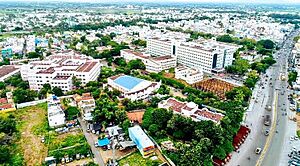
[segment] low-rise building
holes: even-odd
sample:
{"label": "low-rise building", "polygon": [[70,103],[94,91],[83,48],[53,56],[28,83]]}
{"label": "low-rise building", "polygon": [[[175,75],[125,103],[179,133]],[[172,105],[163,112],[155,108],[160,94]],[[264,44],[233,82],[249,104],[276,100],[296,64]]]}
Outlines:
{"label": "low-rise building", "polygon": [[127,49],[123,50],[121,50],[121,56],[128,62],[131,60],[140,59],[145,64],[146,70],[146,71],[150,72],[154,72],[156,73],[160,72],[164,70],[168,70],[168,69],[176,67],[176,58],[173,57],[169,55],[166,56],[152,57],[148,54],[146,54],[139,52],[134,51]]}
{"label": "low-rise building", "polygon": [[181,65],[175,68],[175,78],[177,79],[181,79],[185,81],[189,84],[193,84],[202,80],[203,80],[203,72],[201,70],[195,69],[194,69],[184,66]]}
{"label": "low-rise building", "polygon": [[0,111],[12,111],[16,110],[15,105],[12,99],[12,92],[7,92],[6,95],[8,97],[4,98],[0,98]]}
{"label": "low-rise building", "polygon": [[89,121],[92,120],[92,116],[91,114],[94,110],[96,106],[95,105],[95,101],[93,97],[92,97],[90,93],[83,93],[82,96],[78,95],[74,95],[76,96],[74,97],[78,107],[80,110],[82,115],[84,115],[84,119]]}
{"label": "low-rise building", "polygon": [[136,125],[136,126],[128,128],[129,136],[132,141],[136,144],[138,149],[144,158],[148,157],[149,156],[154,153],[155,147],[155,145],[154,144],[142,129],[140,126]]}
{"label": "low-rise building", "polygon": [[169,99],[161,101],[158,105],[159,108],[171,109],[173,112],[184,116],[192,118],[195,121],[209,120],[215,122],[215,123],[219,123],[224,116],[224,115],[215,111],[209,110],[208,108],[204,107],[200,109],[196,103],[192,102],[181,102],[174,98],[169,98]]}
{"label": "low-rise building", "polygon": [[162,82],[153,82],[134,77],[126,75],[116,75],[118,76],[113,76],[107,79],[108,81],[108,86],[121,92],[122,96],[122,97],[127,98],[134,101],[135,100],[140,100],[145,99],[160,87],[161,83]]}
{"label": "low-rise building", "polygon": [[65,119],[65,114],[60,103],[60,101],[57,97],[53,95],[54,96],[49,97],[48,100],[48,122],[50,127],[53,128],[61,127],[65,125],[66,124]]}

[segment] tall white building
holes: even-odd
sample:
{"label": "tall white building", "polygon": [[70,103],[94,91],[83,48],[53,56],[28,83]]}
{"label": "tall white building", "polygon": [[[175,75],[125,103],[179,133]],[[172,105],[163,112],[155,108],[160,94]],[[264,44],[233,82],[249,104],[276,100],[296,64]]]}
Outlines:
{"label": "tall white building", "polygon": [[151,55],[156,56],[170,55],[177,58],[177,63],[186,66],[200,70],[209,73],[214,69],[222,69],[227,66],[231,65],[234,59],[233,57],[234,53],[239,47],[237,45],[218,42],[214,40],[199,40],[195,42],[176,41],[176,39],[173,40],[156,38],[151,38],[147,40],[147,47],[148,51]]}
{"label": "tall white building", "polygon": [[86,84],[90,81],[95,81],[100,73],[101,66],[100,62],[84,55],[75,53],[74,51],[66,51],[62,52],[54,52],[48,57],[41,61],[34,61],[27,64],[22,65],[21,70],[21,75],[23,80],[28,80],[29,82],[30,89],[39,91],[43,86],[43,85],[47,83],[51,85],[51,87],[59,87],[64,91],[68,91],[72,90],[73,86],[72,81],[72,77],[74,76],[80,80],[82,84]]}
{"label": "tall white building", "polygon": [[156,37],[157,38],[149,38],[147,41],[147,49],[148,53],[152,55],[153,56],[160,56],[171,55],[175,55],[174,45],[174,41],[172,41],[169,39],[164,39]]}

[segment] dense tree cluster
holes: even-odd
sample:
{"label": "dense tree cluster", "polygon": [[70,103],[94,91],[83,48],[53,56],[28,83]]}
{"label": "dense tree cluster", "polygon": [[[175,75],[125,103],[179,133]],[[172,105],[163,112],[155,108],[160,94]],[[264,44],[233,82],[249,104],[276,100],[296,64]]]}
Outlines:
{"label": "dense tree cluster", "polygon": [[239,75],[243,75],[247,72],[250,67],[250,65],[248,61],[249,60],[238,58],[236,58],[232,65],[226,67],[226,71],[229,73],[237,74]]}
{"label": "dense tree cluster", "polygon": [[[21,75],[15,75],[6,80],[5,81],[6,86],[12,86],[16,88],[13,92],[14,100],[15,103],[21,103],[25,102],[32,101],[37,97],[37,93],[34,91],[29,89],[29,84],[27,81],[23,81],[21,77]],[[2,90],[2,92],[7,92],[6,90]],[[3,97],[5,96],[0,95]]]}
{"label": "dense tree cluster", "polygon": [[11,161],[12,157],[12,142],[14,135],[14,134],[17,130],[16,129],[16,121],[14,117],[15,116],[10,115],[6,116],[2,115],[0,117],[0,164],[8,165],[13,164],[14,161]]}

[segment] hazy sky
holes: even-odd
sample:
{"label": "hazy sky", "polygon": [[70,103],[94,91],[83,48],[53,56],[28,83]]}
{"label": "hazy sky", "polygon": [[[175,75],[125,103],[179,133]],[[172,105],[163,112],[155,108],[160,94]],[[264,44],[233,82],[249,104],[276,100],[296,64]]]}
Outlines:
{"label": "hazy sky", "polygon": [[[243,3],[300,3],[300,0],[165,0],[161,1],[157,0],[56,0],[62,2],[62,1],[69,2],[157,2],[155,3],[164,2],[222,2],[227,3],[225,2]],[[24,1],[40,1],[40,2],[55,1],[53,0],[21,0]],[[12,1],[10,0],[0,0],[1,1]],[[18,1],[22,1],[20,0],[15,0]]]}

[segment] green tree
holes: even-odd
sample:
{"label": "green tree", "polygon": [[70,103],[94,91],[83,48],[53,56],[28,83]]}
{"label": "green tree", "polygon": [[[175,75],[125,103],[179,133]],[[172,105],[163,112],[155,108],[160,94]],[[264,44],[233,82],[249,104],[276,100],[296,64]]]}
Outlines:
{"label": "green tree", "polygon": [[6,86],[4,82],[0,82],[0,89],[2,90],[6,88]]}
{"label": "green tree", "polygon": [[13,94],[15,103],[20,103],[32,101],[36,98],[34,97],[37,97],[37,93],[35,91],[26,89],[17,88],[17,89],[13,91]]}
{"label": "green tree", "polygon": [[8,146],[6,145],[0,145],[0,164],[4,164],[4,165],[8,164],[11,157],[11,154]]}
{"label": "green tree", "polygon": [[266,49],[274,49],[275,47],[275,43],[272,41],[268,39],[266,40],[261,40],[257,42],[257,45],[261,46]]}
{"label": "green tree", "polygon": [[144,63],[139,59],[135,60],[132,60],[128,62],[128,66],[130,70],[136,69],[140,69],[145,70],[146,68]]}
{"label": "green tree", "polygon": [[69,107],[65,110],[66,114],[67,120],[73,120],[74,119],[79,115],[80,111],[77,107],[69,106],[71,107]]}
{"label": "green tree", "polygon": [[79,79],[74,76],[72,78],[72,83],[76,88],[80,88],[81,84],[81,83],[80,79]]}
{"label": "green tree", "polygon": [[60,97],[58,96],[63,96],[64,94],[61,88],[57,87],[53,87],[52,89],[52,93],[57,96]]}
{"label": "green tree", "polygon": [[239,58],[237,58],[233,63],[233,65],[229,66],[226,67],[226,71],[230,73],[241,75],[245,74],[248,70],[249,68],[250,70],[250,65],[248,61],[248,60],[243,59]]}

